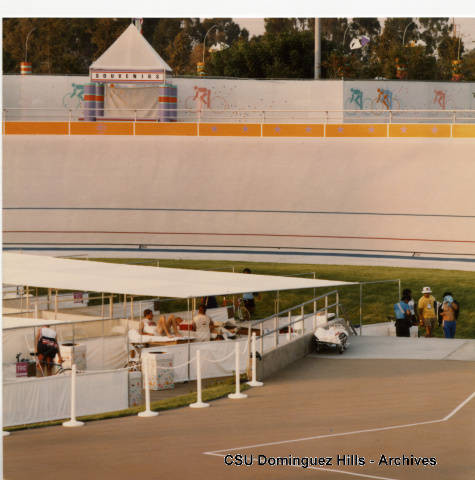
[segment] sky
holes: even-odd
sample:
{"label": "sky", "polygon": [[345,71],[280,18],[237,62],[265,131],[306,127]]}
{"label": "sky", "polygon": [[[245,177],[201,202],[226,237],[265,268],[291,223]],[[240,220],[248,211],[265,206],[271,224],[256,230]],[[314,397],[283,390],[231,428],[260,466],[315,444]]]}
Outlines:
{"label": "sky", "polygon": [[[466,50],[469,50],[475,47],[475,16],[471,18],[455,17],[455,23],[458,32],[460,30]],[[250,32],[250,36],[263,34],[264,30],[264,22],[263,18],[234,18],[234,21],[239,24],[241,28],[245,28]],[[380,21],[384,21],[384,18],[380,18]]]}

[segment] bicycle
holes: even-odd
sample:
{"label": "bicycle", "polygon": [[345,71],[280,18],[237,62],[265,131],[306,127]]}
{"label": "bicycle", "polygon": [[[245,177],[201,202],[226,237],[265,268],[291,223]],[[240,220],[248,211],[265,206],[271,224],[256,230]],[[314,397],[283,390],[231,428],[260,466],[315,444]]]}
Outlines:
{"label": "bicycle", "polygon": [[245,304],[245,300],[241,297],[239,297],[235,306],[235,316],[236,320],[241,321],[248,321],[251,319],[251,315],[249,311],[246,307]]}
{"label": "bicycle", "polygon": [[[39,368],[42,377],[49,376],[61,375],[71,371],[72,369],[69,367],[64,368],[62,363],[48,362],[45,361],[41,362],[38,360],[36,352],[30,352],[30,356],[34,357],[36,361],[36,367]],[[45,371],[42,366],[42,363],[46,368],[46,372],[50,369],[54,372],[50,375],[45,375]]]}

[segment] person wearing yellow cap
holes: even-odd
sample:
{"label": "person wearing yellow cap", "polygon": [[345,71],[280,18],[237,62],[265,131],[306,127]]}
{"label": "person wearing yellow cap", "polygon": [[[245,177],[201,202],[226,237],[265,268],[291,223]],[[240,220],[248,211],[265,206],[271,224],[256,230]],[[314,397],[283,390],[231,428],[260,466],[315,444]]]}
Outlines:
{"label": "person wearing yellow cap", "polygon": [[437,315],[437,303],[435,299],[431,294],[432,292],[430,287],[426,286],[427,287],[423,287],[422,292],[423,296],[419,299],[418,304],[418,310],[420,322],[420,326],[425,327],[426,331],[425,337],[432,337],[434,328],[435,328]]}

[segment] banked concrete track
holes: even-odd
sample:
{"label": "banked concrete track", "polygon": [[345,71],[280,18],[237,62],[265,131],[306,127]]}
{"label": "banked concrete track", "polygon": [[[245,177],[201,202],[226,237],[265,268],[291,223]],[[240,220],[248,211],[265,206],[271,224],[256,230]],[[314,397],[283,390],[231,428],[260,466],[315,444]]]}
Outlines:
{"label": "banked concrete track", "polygon": [[249,260],[298,261],[302,263],[349,263],[475,269],[475,141],[470,139],[386,139],[232,138],[83,136],[74,137],[17,135],[4,137],[3,162],[3,212],[4,248],[69,253],[100,250],[102,256],[150,256],[245,258]]}

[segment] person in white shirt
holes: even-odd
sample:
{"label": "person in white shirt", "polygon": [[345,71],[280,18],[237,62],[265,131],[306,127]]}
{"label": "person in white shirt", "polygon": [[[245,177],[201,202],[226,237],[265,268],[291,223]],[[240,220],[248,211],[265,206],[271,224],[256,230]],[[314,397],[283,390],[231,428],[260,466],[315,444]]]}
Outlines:
{"label": "person in white shirt", "polygon": [[153,319],[153,313],[151,309],[146,309],[143,314],[143,318],[140,323],[139,328],[139,335],[147,335],[152,336],[157,335],[157,323]]}
{"label": "person in white shirt", "polygon": [[210,317],[206,313],[206,308],[204,304],[199,306],[198,314],[193,317],[193,329],[196,333],[196,341],[200,341],[202,342],[206,341],[210,341],[211,337],[211,331],[214,330],[214,324]]}
{"label": "person in white shirt", "polygon": [[144,317],[140,323],[139,332],[140,335],[158,336],[166,336],[170,338],[173,336],[181,336],[179,330],[179,326],[183,320],[179,317],[175,317],[172,313],[167,319],[165,315],[161,316],[157,324],[153,319],[153,311],[147,308],[144,312]]}
{"label": "person in white shirt", "polygon": [[39,367],[44,376],[44,372],[42,369],[42,365],[46,366],[47,375],[52,375],[54,358],[58,355],[58,362],[63,364],[63,361],[57,341],[57,336],[56,331],[49,327],[49,325],[40,328],[36,337],[36,351]]}

